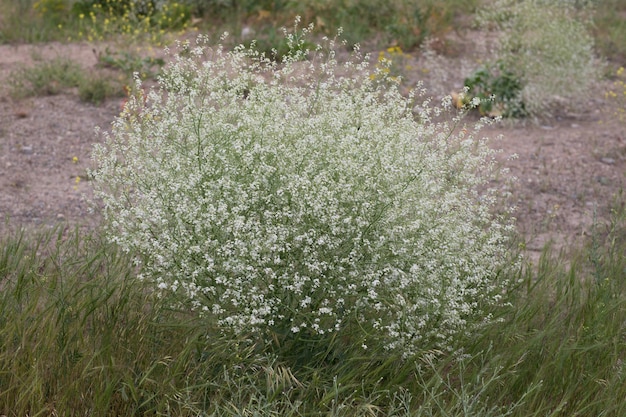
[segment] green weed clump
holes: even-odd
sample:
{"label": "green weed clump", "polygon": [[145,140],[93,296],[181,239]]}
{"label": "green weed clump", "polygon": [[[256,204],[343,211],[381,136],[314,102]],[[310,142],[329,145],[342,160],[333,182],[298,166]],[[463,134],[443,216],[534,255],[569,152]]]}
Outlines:
{"label": "green weed clump", "polygon": [[14,71],[9,75],[10,93],[13,97],[19,98],[48,95],[54,95],[76,89],[81,100],[97,104],[102,103],[105,99],[121,95],[123,90],[120,80],[100,72],[89,73],[74,61],[64,58],[56,58],[46,62],[39,62],[31,67],[24,67]]}
{"label": "green weed clump", "polygon": [[84,76],[82,68],[75,62],[71,60],[62,58],[57,58],[46,62],[41,62],[32,67],[26,67],[13,71],[9,77],[9,82],[11,90],[11,94],[16,97],[23,97],[59,94],[62,90],[78,86]]}
{"label": "green weed clump", "polygon": [[137,73],[142,79],[151,79],[157,77],[161,68],[165,63],[162,58],[157,58],[141,56],[140,54],[131,52],[126,50],[113,50],[106,46],[105,51],[97,53],[98,65],[102,67],[109,68],[122,71],[126,78],[127,83],[132,85],[133,74]]}
{"label": "green weed clump", "polygon": [[456,103],[460,108],[469,104],[471,98],[477,98],[481,101],[477,108],[482,115],[487,115],[491,117],[507,117],[522,118],[528,115],[522,97],[522,82],[516,75],[506,70],[501,62],[500,64],[493,68],[488,68],[484,67],[477,70],[467,78],[465,79],[464,84],[467,90],[461,99],[461,103]]}

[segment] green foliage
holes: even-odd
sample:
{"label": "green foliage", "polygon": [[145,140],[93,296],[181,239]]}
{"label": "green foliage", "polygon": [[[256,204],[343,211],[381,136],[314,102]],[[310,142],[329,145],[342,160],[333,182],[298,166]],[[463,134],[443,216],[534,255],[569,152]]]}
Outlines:
{"label": "green foliage", "polygon": [[478,2],[474,0],[470,1],[448,0],[430,0],[417,2],[405,0],[375,0],[353,1],[340,0],[326,1],[317,0],[305,2],[289,0],[279,1],[274,0],[258,1],[229,1],[213,0],[207,1],[187,0],[186,2],[200,14],[213,21],[231,21],[235,27],[233,33],[240,33],[242,21],[255,22],[255,29],[261,32],[274,28],[290,21],[297,15],[301,15],[305,23],[314,23],[317,29],[328,35],[336,33],[339,28],[343,28],[349,44],[354,44],[375,38],[387,45],[391,44],[398,45],[405,49],[410,49],[421,44],[425,37],[441,35],[452,29],[456,19],[461,13],[473,11]]}
{"label": "green foliage", "polygon": [[468,98],[467,104],[474,97],[480,98],[480,103],[478,109],[483,115],[521,118],[527,115],[524,103],[521,98],[522,86],[521,81],[513,73],[506,71],[501,64],[494,70],[486,68],[482,68],[476,71],[464,81],[464,85],[468,88]]}
{"label": "green foliage", "polygon": [[80,82],[78,86],[78,91],[79,97],[82,101],[96,104],[100,104],[108,98],[119,96],[122,94],[122,89],[118,82],[114,82],[110,78],[95,74],[97,75],[84,77]]}
{"label": "green foliage", "polygon": [[43,16],[45,16],[51,20],[53,24],[58,24],[64,21],[70,9],[70,6],[68,0],[39,0],[33,4],[33,9],[37,12]]}
{"label": "green foliage", "polygon": [[157,77],[161,67],[165,64],[163,58],[144,57],[136,53],[124,50],[117,51],[113,51],[107,46],[104,51],[97,54],[98,60],[98,64],[102,67],[120,70],[131,80],[134,73],[138,73],[140,77],[144,79]]}
{"label": "green foliage", "polygon": [[301,39],[296,38],[291,41],[286,38],[287,28],[278,29],[274,27],[269,27],[261,33],[252,41],[245,41],[243,44],[248,47],[251,47],[275,61],[280,62],[290,56],[300,55],[302,59],[306,58],[306,52],[315,48],[315,44],[305,38]]}
{"label": "green foliage", "polygon": [[80,13],[88,14],[94,10],[100,10],[111,15],[119,16],[123,16],[126,14],[132,14],[141,17],[149,16],[155,13],[157,8],[154,0],[79,0],[72,5],[73,12],[78,15]]}
{"label": "green foliage", "polygon": [[190,19],[190,12],[186,7],[174,2],[167,2],[158,7],[151,7],[151,3],[140,3],[134,2],[118,4],[117,0],[107,0],[104,5],[100,3],[77,3],[74,8],[74,18],[80,29],[78,33],[79,38],[85,36],[89,40],[101,40],[107,37],[121,34],[136,39],[146,39],[155,44],[159,44],[166,30],[185,29]]}
{"label": "green foliage", "polygon": [[411,68],[407,63],[407,59],[411,57],[404,52],[399,46],[393,46],[387,48],[387,49],[379,52],[376,65],[376,73],[370,76],[371,79],[382,78],[395,82],[402,79],[402,78]]}
{"label": "green foliage", "polygon": [[143,30],[148,32],[157,29],[180,29],[186,26],[191,17],[191,10],[183,4],[175,1],[135,0],[80,0],[72,5],[72,12],[75,17],[90,16],[94,26],[101,26],[106,20],[112,25],[117,25],[123,28],[129,24],[144,26]]}
{"label": "green foliage", "polygon": [[20,98],[45,95],[54,95],[77,88],[80,99],[87,102],[98,104],[111,97],[118,97],[124,94],[124,88],[132,83],[133,74],[137,73],[144,78],[156,78],[160,69],[165,64],[162,58],[143,57],[137,54],[126,51],[112,51],[107,47],[104,53],[98,53],[98,65],[105,69],[111,69],[122,72],[121,76],[102,70],[88,72],[74,61],[64,58],[57,58],[44,62],[39,62],[31,67],[24,67],[14,71],[9,75],[10,85],[10,93],[13,97]]}

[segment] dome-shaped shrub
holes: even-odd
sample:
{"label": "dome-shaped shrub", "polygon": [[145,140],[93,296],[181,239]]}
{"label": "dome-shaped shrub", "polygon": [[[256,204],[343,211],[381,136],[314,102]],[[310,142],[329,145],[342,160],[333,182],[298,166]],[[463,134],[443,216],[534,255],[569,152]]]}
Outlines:
{"label": "dome-shaped shrub", "polygon": [[442,122],[441,110],[402,96],[393,82],[369,75],[367,61],[355,58],[344,64],[338,64],[330,42],[329,50],[301,51],[302,41],[289,37],[295,51],[280,64],[244,47],[228,52],[200,38],[196,45],[183,44],[159,81],[158,88],[131,98],[102,146],[96,147],[94,181],[112,240],[136,255],[144,276],[162,291],[176,293],[226,331],[249,334],[266,342],[273,335],[330,335],[348,330],[363,344],[397,350],[407,357],[426,349],[455,349],[454,338],[489,320],[486,310],[500,299],[501,283],[498,274],[507,262],[505,247],[508,225],[492,215],[493,193],[481,192],[493,170],[492,151],[466,129],[453,130],[459,119]]}

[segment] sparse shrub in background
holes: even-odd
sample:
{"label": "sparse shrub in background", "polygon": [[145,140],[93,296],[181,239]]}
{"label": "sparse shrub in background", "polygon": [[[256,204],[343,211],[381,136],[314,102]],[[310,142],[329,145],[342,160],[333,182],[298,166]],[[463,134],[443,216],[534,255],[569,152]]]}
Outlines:
{"label": "sparse shrub in background", "polygon": [[481,24],[500,31],[499,43],[493,59],[501,69],[519,79],[522,85],[521,98],[527,112],[535,117],[548,114],[558,107],[574,107],[582,104],[590,88],[602,73],[602,66],[594,53],[594,41],[587,29],[590,22],[589,9],[569,1],[556,2],[540,0],[515,1],[511,0],[499,0],[480,12],[478,19]]}
{"label": "sparse shrub in background", "polygon": [[71,60],[63,58],[57,58],[49,61],[38,63],[34,66],[13,71],[9,76],[10,93],[16,97],[23,97],[43,95],[52,95],[60,93],[64,89],[75,87],[79,84],[83,76],[83,69],[75,62]]}
{"label": "sparse shrub in background", "polygon": [[356,2],[341,0],[332,2],[324,1],[298,2],[300,6],[293,5],[294,9],[301,13],[309,20],[325,26],[328,31],[332,31],[339,27],[343,27],[351,43],[361,42],[371,36],[382,35],[381,41],[388,45],[397,45],[406,50],[419,46],[427,36],[442,36],[454,27],[456,17],[463,13],[471,13],[478,3],[477,1],[437,0],[414,1],[408,0],[365,0]]}
{"label": "sparse shrub in background", "polygon": [[592,29],[596,38],[597,46],[601,52],[602,56],[606,56],[609,60],[617,62],[626,62],[626,42],[623,41],[626,39],[626,19],[623,18],[626,11],[626,2],[619,0],[604,0],[595,2],[594,25]]}
{"label": "sparse shrub in background", "polygon": [[66,39],[61,28],[65,28],[69,13],[70,5],[68,0],[0,0],[0,43],[7,43],[42,42]]}
{"label": "sparse shrub in background", "polygon": [[107,98],[112,96],[121,95],[124,91],[121,82],[111,76],[97,71],[90,74],[76,62],[65,58],[56,58],[46,62],[41,62],[31,67],[25,67],[14,71],[9,75],[10,93],[13,97],[20,98],[47,95],[56,95],[77,88],[80,99],[84,101],[99,104]]}
{"label": "sparse shrub in background", "polygon": [[208,40],[200,36],[197,44],[183,44],[159,80],[159,88],[143,95],[140,83],[111,132],[93,153],[97,169],[92,173],[111,239],[135,256],[158,291],[174,296],[214,322],[227,334],[246,335],[259,347],[294,342],[302,347],[319,340],[325,347],[339,343],[380,351],[384,349],[409,357],[428,350],[454,351],[462,347],[459,341],[492,320],[487,311],[501,301],[500,271],[507,267],[506,242],[511,225],[490,213],[495,196],[478,192],[493,172],[492,151],[472,133],[452,129],[461,121],[435,122],[430,118],[443,110],[402,97],[395,84],[369,79],[368,62],[355,59],[341,65],[336,62],[332,42],[329,50],[301,51],[305,39],[288,36],[294,52],[278,63],[244,46],[229,52],[207,46]]}

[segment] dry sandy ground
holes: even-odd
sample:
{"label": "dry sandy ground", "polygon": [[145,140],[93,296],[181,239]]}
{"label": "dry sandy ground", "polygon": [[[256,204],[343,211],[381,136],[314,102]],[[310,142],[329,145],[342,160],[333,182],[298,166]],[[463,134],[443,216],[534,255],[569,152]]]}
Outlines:
{"label": "dry sandy ground", "polygon": [[[512,188],[514,202],[517,206],[518,227],[525,234],[530,255],[536,255],[547,240],[554,240],[557,246],[579,239],[590,233],[594,223],[603,224],[609,217],[610,210],[624,184],[626,164],[626,125],[614,119],[609,103],[604,102],[604,85],[590,95],[588,102],[581,103],[577,114],[563,115],[536,125],[509,127],[501,125],[485,129],[482,134],[493,139],[502,134],[502,139],[491,141],[493,147],[502,149],[501,162],[519,179]],[[82,195],[89,195],[90,186],[86,178],[92,144],[101,139],[93,132],[96,125],[106,130],[120,109],[120,99],[112,100],[100,106],[83,103],[72,90],[60,95],[14,100],[0,86],[0,199],[1,235],[19,227],[49,226],[59,223],[84,225],[88,228],[98,222],[98,214],[90,213]],[[91,69],[97,62],[90,44],[51,45],[0,46],[0,85],[7,86],[6,76],[21,65],[32,65],[35,59],[48,59],[61,56],[70,58]],[[507,184],[495,184],[506,191]],[[508,159],[513,154],[517,154],[517,159]]]}

